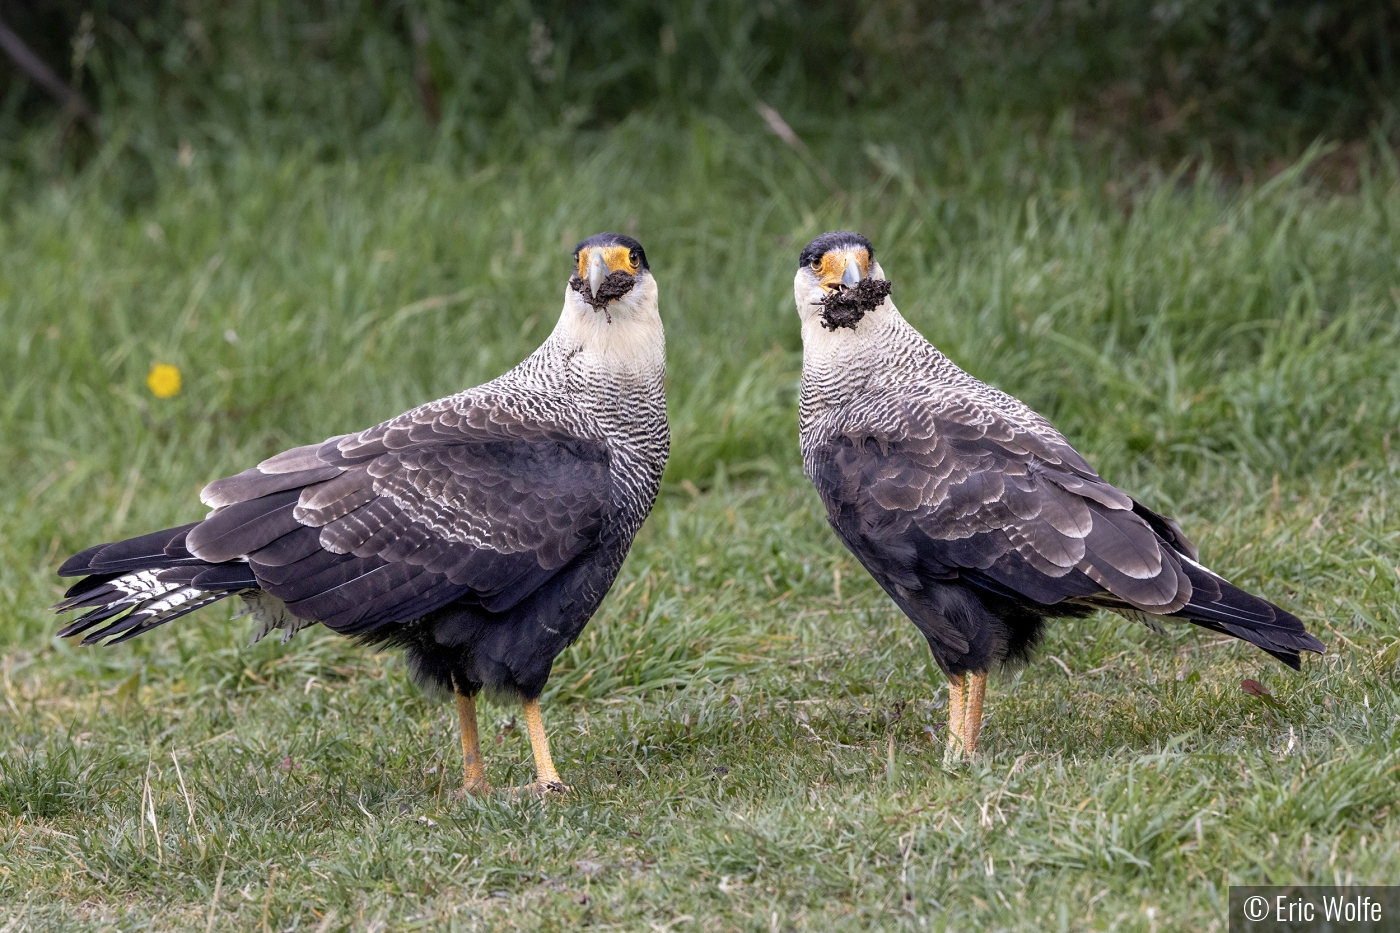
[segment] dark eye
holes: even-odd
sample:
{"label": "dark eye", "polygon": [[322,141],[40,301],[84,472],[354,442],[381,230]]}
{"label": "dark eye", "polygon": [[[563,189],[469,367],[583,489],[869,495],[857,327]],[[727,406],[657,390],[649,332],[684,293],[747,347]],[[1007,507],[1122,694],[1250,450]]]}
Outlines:
{"label": "dark eye", "polygon": [[811,264],[811,269],[815,272],[820,272],[822,264],[821,260],[814,260]]}
{"label": "dark eye", "polygon": [[633,249],[630,253],[629,256],[631,264],[635,267],[640,265],[640,256],[637,250]]}

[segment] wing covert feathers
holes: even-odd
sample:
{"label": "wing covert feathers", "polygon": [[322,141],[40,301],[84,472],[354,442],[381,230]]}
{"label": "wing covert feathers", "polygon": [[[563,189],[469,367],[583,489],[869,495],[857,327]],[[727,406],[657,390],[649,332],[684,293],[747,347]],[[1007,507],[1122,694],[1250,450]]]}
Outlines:
{"label": "wing covert feathers", "polygon": [[[250,558],[269,592],[285,600],[292,613],[320,620],[340,631],[360,631],[388,621],[413,618],[470,592],[488,611],[506,611],[590,547],[602,532],[610,489],[608,453],[604,443],[576,436],[556,426],[526,420],[506,408],[478,404],[458,407],[446,399],[359,434],[330,439],[315,450],[317,461],[333,465],[338,475],[301,488],[293,513],[303,530],[268,540]],[[274,466],[286,470],[303,469],[310,462],[304,448]]]}
{"label": "wing covert feathers", "polygon": [[[430,404],[364,432],[286,451],[240,474],[210,483],[200,496],[214,511],[201,523],[85,550],[62,565],[62,575],[93,575],[72,589],[63,608],[99,607],[68,628],[72,633],[127,612],[102,635],[136,633],[205,603],[201,594],[258,588],[283,602],[289,612],[350,634],[416,618],[456,599],[470,597],[490,613],[508,610],[599,541],[608,513],[611,480],[607,445],[522,411],[519,400],[468,393]],[[141,620],[131,608],[137,595],[158,609]],[[190,564],[191,572],[175,581],[167,568]],[[135,582],[121,575],[159,569]]]}

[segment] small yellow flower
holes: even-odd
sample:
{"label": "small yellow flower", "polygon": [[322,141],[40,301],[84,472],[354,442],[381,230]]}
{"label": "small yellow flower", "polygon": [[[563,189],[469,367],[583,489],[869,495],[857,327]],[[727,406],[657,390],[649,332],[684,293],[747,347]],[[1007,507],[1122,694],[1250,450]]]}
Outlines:
{"label": "small yellow flower", "polygon": [[177,395],[181,389],[181,374],[179,369],[173,365],[162,363],[157,363],[152,368],[147,378],[147,384],[150,390],[157,398],[166,399]]}

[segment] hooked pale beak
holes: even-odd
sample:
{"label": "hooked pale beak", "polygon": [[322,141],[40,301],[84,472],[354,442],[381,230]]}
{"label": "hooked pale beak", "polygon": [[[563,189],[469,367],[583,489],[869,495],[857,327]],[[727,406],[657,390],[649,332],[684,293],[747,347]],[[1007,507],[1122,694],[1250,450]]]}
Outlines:
{"label": "hooked pale beak", "polygon": [[854,256],[847,256],[843,273],[841,280],[841,284],[850,287],[856,287],[861,282],[862,277],[859,264]]}
{"label": "hooked pale beak", "polygon": [[587,272],[587,278],[592,296],[596,298],[599,289],[603,281],[607,278],[609,271],[600,250],[594,250],[591,255]]}

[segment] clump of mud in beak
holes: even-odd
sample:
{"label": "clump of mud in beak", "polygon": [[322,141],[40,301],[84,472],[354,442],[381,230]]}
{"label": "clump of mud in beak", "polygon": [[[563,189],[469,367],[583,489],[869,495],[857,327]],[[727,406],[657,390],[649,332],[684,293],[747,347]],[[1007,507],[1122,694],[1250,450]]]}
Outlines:
{"label": "clump of mud in beak", "polygon": [[603,311],[608,322],[611,323],[611,317],[607,307],[609,303],[625,296],[635,284],[635,276],[619,270],[611,273],[600,282],[596,294],[592,289],[588,280],[576,274],[570,278],[569,284],[581,297],[584,302],[588,304],[596,311]]}
{"label": "clump of mud in beak", "polygon": [[822,309],[821,314],[823,327],[832,331],[843,327],[854,329],[865,314],[881,305],[891,292],[892,286],[888,280],[864,278],[855,286],[839,285],[821,300]]}

